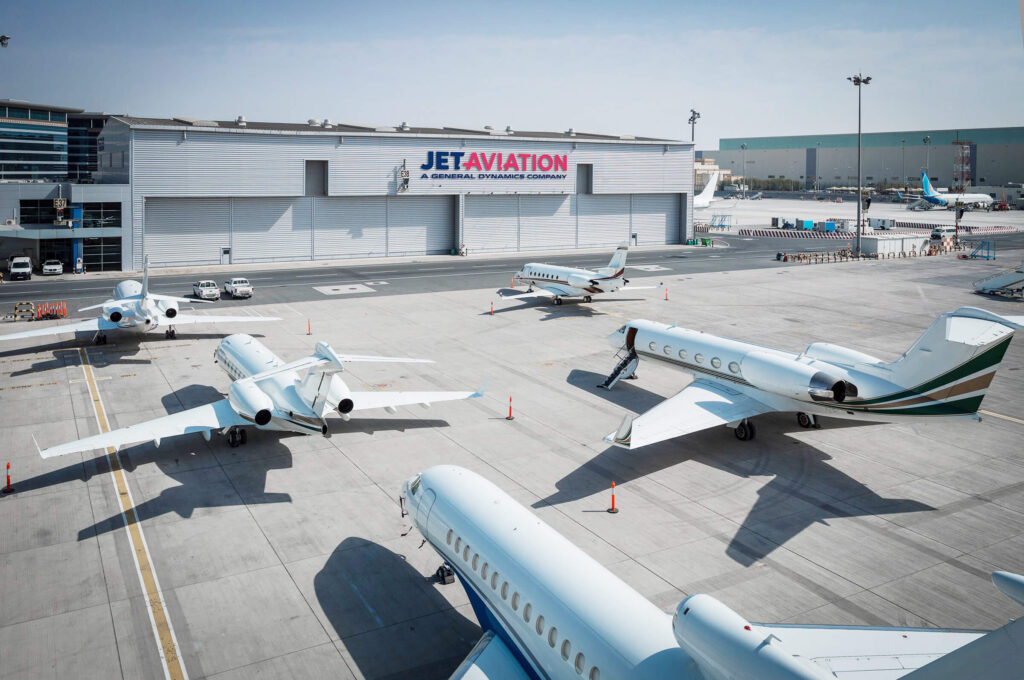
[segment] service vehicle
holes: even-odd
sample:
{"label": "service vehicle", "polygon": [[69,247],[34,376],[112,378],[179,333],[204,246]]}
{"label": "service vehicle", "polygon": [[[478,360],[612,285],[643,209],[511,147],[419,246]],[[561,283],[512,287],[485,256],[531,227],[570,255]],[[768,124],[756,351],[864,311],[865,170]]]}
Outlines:
{"label": "service vehicle", "polygon": [[201,299],[216,300],[220,300],[220,289],[214,280],[201,280],[193,283],[193,295]]}
{"label": "service vehicle", "polygon": [[937,226],[932,231],[930,237],[931,240],[941,240],[949,238],[954,238],[956,235],[956,226]]}
{"label": "service vehicle", "polygon": [[59,260],[54,259],[44,260],[42,267],[42,275],[59,275],[63,273],[64,269],[63,263]]}
{"label": "service vehicle", "polygon": [[235,277],[224,282],[223,291],[224,295],[231,295],[232,298],[241,297],[252,297],[254,290],[247,278]]}
{"label": "service vehicle", "polygon": [[26,256],[20,256],[18,257],[12,257],[9,262],[9,275],[11,280],[25,279],[30,280],[32,276],[32,266],[31,259]]}

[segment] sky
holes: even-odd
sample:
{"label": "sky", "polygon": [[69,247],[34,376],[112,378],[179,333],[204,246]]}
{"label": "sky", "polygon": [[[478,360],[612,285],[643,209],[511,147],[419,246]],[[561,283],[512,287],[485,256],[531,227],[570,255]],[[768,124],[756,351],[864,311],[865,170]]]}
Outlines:
{"label": "sky", "polygon": [[1024,126],[1024,59],[1020,7],[1015,0],[962,2],[818,1],[647,2],[404,2],[220,0],[166,2],[111,0],[99,3],[12,0],[0,4],[0,33],[12,36],[8,48],[0,50],[0,97],[151,117],[187,116],[299,123],[312,117],[356,124],[476,127],[491,125],[522,130],[566,130],[690,139],[689,109],[702,114],[696,128],[697,149],[715,149],[721,137],[843,133],[857,130],[856,90],[845,77],[860,72],[873,78],[863,91],[864,131]]}

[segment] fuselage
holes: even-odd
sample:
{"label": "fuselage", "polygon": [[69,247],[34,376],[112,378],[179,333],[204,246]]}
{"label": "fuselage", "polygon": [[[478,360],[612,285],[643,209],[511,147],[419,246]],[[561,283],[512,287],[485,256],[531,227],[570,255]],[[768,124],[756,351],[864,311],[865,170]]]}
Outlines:
{"label": "fuselage", "polygon": [[161,326],[162,318],[172,319],[178,314],[178,304],[170,300],[154,300],[143,294],[143,284],[134,280],[125,280],[118,283],[112,291],[112,298],[102,305],[103,317],[113,323],[118,323],[118,329],[143,333],[155,330]]}
{"label": "fuselage", "polygon": [[828,343],[813,343],[800,355],[794,353],[647,320],[634,320],[608,337],[613,346],[632,348],[643,359],[653,359],[689,373],[696,379],[710,380],[753,397],[776,410],[878,422],[903,422],[913,417],[960,416],[976,418],[975,409],[960,406],[974,393],[986,389],[991,375],[982,378],[984,385],[966,383],[952,387],[934,398],[923,396],[928,390],[912,393],[914,385],[900,385],[892,380],[891,364],[869,355]]}
{"label": "fuselage", "polygon": [[954,207],[958,205],[986,207],[990,206],[995,201],[992,197],[986,194],[968,193],[959,194],[949,193],[937,193],[930,195],[926,195],[922,198],[931,204],[946,207]]}
{"label": "fuselage", "polygon": [[[225,338],[218,344],[214,355],[218,364],[234,382],[229,398],[234,397],[250,402],[263,401],[260,395],[252,390],[258,390],[270,401],[264,403],[272,418],[267,423],[254,422],[259,428],[290,431],[308,434],[323,434],[323,422],[315,415],[299,394],[296,372],[288,370],[259,379],[258,384],[251,384],[250,378],[282,367],[286,364],[259,341],[247,334],[234,334]],[[340,380],[335,375],[332,379]]]}
{"label": "fuselage", "polygon": [[701,677],[674,638],[671,616],[661,610],[490,482],[455,466],[437,466],[405,483],[404,494],[409,512],[421,534],[458,574],[483,629],[494,631],[531,677],[549,679],[684,679]]}
{"label": "fuselage", "polygon": [[515,280],[521,283],[551,291],[561,296],[571,297],[591,295],[617,291],[626,284],[623,278],[624,268],[617,271],[597,272],[585,269],[565,267],[540,263],[527,263],[515,276]]}

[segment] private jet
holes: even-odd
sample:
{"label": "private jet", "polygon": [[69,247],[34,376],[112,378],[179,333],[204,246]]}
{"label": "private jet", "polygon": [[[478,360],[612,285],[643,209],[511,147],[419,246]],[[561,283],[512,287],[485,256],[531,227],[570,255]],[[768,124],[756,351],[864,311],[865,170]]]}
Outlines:
{"label": "private jet", "polygon": [[[475,473],[459,467],[445,465],[429,468],[403,484],[402,513],[410,515],[420,534],[443,559],[438,576],[457,575],[471,603],[484,635],[450,677],[454,680],[667,680],[869,680],[876,679],[949,680],[972,677],[1000,680],[1020,679],[1024,619],[1013,620],[994,632],[909,628],[751,623],[711,595],[695,593],[683,599],[672,614],[666,613],[495,485]],[[1024,606],[1024,576],[997,571],[991,575],[994,586],[1015,602]]]}
{"label": "private jet", "polygon": [[527,263],[513,277],[514,283],[528,285],[528,292],[509,295],[499,290],[499,295],[510,300],[520,300],[541,297],[551,298],[555,305],[562,305],[563,298],[582,297],[584,302],[591,303],[593,295],[616,292],[623,289],[634,290],[656,288],[652,286],[628,286],[629,280],[624,278],[626,260],[628,252],[628,244],[623,243],[617,247],[608,265],[595,271],[540,263]]}
{"label": "private jet", "polygon": [[739,440],[752,440],[756,433],[752,417],[770,412],[795,412],[800,427],[817,427],[818,416],[877,422],[898,422],[944,418],[980,420],[978,410],[1016,330],[1024,327],[1024,316],[1005,317],[978,308],[964,307],[938,317],[897,361],[887,362],[862,352],[829,343],[814,343],[798,354],[647,320],[630,321],[607,338],[620,352],[621,359],[602,386],[610,390],[619,380],[633,374],[641,357],[656,360],[690,373],[696,379],[681,391],[639,416],[626,416],[618,430],[604,439],[625,448],[633,449],[721,425],[730,426]]}
{"label": "private jet", "polygon": [[248,323],[264,321],[278,321],[278,317],[180,314],[179,303],[204,303],[212,301],[155,294],[149,291],[148,255],[144,261],[143,278],[141,283],[135,280],[124,280],[117,284],[113,290],[111,299],[97,305],[80,308],[80,312],[102,308],[100,317],[75,322],[4,335],[0,336],[0,341],[58,335],[83,331],[94,331],[94,344],[106,344],[108,331],[122,331],[140,333],[149,333],[164,327],[165,338],[176,338],[176,326],[217,323]]}
{"label": "private jet", "polygon": [[162,439],[197,432],[208,442],[215,430],[227,435],[229,447],[237,447],[247,442],[246,427],[268,430],[329,436],[327,416],[337,414],[347,422],[355,412],[381,408],[396,414],[398,406],[418,404],[427,408],[431,403],[481,397],[484,389],[474,392],[360,392],[350,390],[339,375],[347,362],[434,363],[421,359],[337,354],[327,343],[317,342],[313,355],[286,364],[261,343],[249,335],[237,334],[223,338],[215,351],[214,360],[233,380],[226,399],[149,421],[40,450],[40,455],[45,458],[109,447],[119,448],[129,444],[152,441],[159,447]]}

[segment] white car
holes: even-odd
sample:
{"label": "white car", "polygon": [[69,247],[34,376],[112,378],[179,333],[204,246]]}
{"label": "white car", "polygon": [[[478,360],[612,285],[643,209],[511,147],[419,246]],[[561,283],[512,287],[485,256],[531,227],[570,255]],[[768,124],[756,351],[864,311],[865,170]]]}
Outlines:
{"label": "white car", "polygon": [[224,282],[223,291],[225,295],[231,295],[232,298],[241,297],[252,297],[254,290],[252,284],[245,278],[237,277],[228,280]]}
{"label": "white car", "polygon": [[193,293],[195,297],[207,300],[220,300],[220,291],[215,281],[211,280],[202,280],[193,283]]}
{"label": "white car", "polygon": [[62,274],[64,270],[64,266],[61,261],[54,259],[43,261],[42,268],[42,275],[58,275]]}

